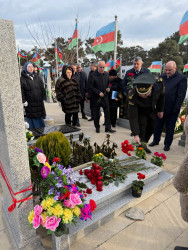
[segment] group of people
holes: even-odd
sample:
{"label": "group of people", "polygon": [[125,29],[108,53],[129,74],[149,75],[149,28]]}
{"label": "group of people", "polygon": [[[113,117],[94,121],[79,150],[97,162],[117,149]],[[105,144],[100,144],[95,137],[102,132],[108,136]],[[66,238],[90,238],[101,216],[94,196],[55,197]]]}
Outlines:
{"label": "group of people", "polygon": [[[149,70],[143,67],[143,62],[141,57],[135,57],[133,61],[133,68],[127,71],[123,80],[118,77],[115,69],[112,69],[108,72],[105,71],[105,61],[99,61],[97,65],[93,63],[89,66],[91,70],[87,78],[86,72],[82,71],[81,64],[72,64],[63,68],[61,77],[57,81],[55,86],[56,98],[61,104],[62,109],[65,114],[65,123],[69,125],[80,126],[78,115],[80,106],[83,119],[88,119],[85,114],[84,109],[84,104],[86,99],[90,99],[91,118],[87,121],[94,121],[96,133],[100,133],[100,109],[103,108],[104,114],[104,118],[105,132],[113,133],[116,132],[113,128],[116,126],[117,112],[120,103],[127,99],[127,111],[132,134],[136,143],[143,145],[147,153],[151,153],[150,149],[145,145],[153,134],[153,141],[148,145],[152,147],[159,144],[164,125],[166,129],[166,134],[164,142],[164,150],[168,152],[172,143],[175,125],[181,106],[186,94],[187,86],[187,78],[176,70],[176,63],[172,61],[167,62],[165,66],[164,73],[156,79]],[[22,99],[26,114],[26,119],[29,124],[30,128],[44,127],[45,110],[43,101],[45,100],[46,96],[43,82],[38,73],[38,69],[27,61],[21,74],[21,81]]]}

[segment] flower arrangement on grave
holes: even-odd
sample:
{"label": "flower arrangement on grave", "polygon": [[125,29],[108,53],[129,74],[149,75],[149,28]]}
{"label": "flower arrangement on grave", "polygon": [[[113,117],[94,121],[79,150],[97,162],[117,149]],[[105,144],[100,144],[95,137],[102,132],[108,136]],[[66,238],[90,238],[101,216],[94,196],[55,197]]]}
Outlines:
{"label": "flower arrangement on grave", "polygon": [[[147,169],[144,165],[143,163],[136,163],[137,160],[138,162],[138,158],[134,156],[130,156],[130,152],[128,151],[133,151],[134,149],[130,143],[126,140],[122,143],[122,151],[131,157],[126,158],[122,160],[114,159],[106,159],[101,153],[94,155],[93,159],[94,161],[92,164],[91,168],[83,169],[80,170],[79,173],[81,176],[85,175],[89,180],[93,186],[93,188],[96,187],[96,190],[100,192],[103,191],[103,187],[109,185],[110,183],[114,183],[115,187],[119,185],[119,183],[124,182],[127,177],[128,173],[141,171]],[[86,191],[92,194],[92,189],[90,189]],[[134,161],[134,164],[131,162]]]}
{"label": "flower arrangement on grave", "polygon": [[131,90],[133,89],[134,76],[134,73],[130,73],[130,71],[127,75],[127,79],[128,81],[127,85],[130,91]]}
{"label": "flower arrangement on grave", "polygon": [[34,154],[33,158],[33,164],[37,165],[38,170],[35,174],[39,181],[38,185],[40,189],[40,203],[35,206],[34,210],[30,211],[28,216],[28,220],[31,226],[36,229],[41,226],[47,229],[47,233],[50,234],[55,233],[56,236],[69,233],[69,228],[66,226],[69,224],[76,224],[78,218],[84,220],[91,219],[92,213],[96,209],[96,204],[94,200],[90,200],[88,204],[84,204],[85,198],[87,195],[85,190],[87,187],[84,183],[76,182],[74,180],[74,172],[71,167],[67,168],[60,164],[60,158],[56,157],[53,160],[53,164],[49,164],[46,157],[40,149],[32,148],[30,146],[30,151]]}
{"label": "flower arrangement on grave", "polygon": [[139,157],[141,159],[147,160],[146,159],[146,152],[142,146],[136,146],[135,151],[135,155]]}
{"label": "flower arrangement on grave", "polygon": [[143,183],[142,179],[145,179],[145,175],[139,172],[138,171],[137,176],[138,180],[134,180],[132,183],[132,195],[135,197],[139,197],[141,196],[144,185],[144,181]]}
{"label": "flower arrangement on grave", "polygon": [[152,157],[151,162],[152,163],[160,167],[162,167],[164,164],[163,165],[164,161],[165,159],[166,161],[166,155],[163,153],[160,154],[157,152],[156,151]]}
{"label": "flower arrangement on grave", "polygon": [[26,129],[25,128],[26,136],[26,140],[27,142],[31,140],[34,140],[34,136],[32,132]]}

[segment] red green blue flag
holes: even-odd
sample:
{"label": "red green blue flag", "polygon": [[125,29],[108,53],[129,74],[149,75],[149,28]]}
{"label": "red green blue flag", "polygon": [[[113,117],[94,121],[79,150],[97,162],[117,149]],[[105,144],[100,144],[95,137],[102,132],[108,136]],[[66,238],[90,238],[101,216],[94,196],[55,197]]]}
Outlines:
{"label": "red green blue flag", "polygon": [[152,62],[152,64],[150,66],[150,67],[147,68],[151,71],[149,72],[157,73],[161,73],[162,65],[162,61],[156,61]]}
{"label": "red green blue flag", "polygon": [[188,40],[188,11],[186,11],[186,13],[184,15],[180,24],[179,31],[180,38],[178,44],[181,44]]}
{"label": "red green blue flag", "polygon": [[30,61],[34,63],[39,65],[40,63],[40,58],[38,52],[38,51],[37,49],[33,57]]}
{"label": "red green blue flag", "polygon": [[77,22],[76,24],[74,33],[72,37],[68,42],[69,46],[68,44],[68,50],[70,50],[77,45],[78,41],[78,31]]}
{"label": "red green blue flag", "polygon": [[56,41],[55,53],[57,54],[57,61],[61,63],[63,63],[62,58],[62,52],[60,48],[59,49],[58,45]]}
{"label": "red green blue flag", "polygon": [[97,31],[96,36],[96,37],[92,46],[92,49],[94,52],[95,53],[99,51],[106,52],[115,50],[114,49],[115,31],[115,21],[101,28],[101,29]]}
{"label": "red green blue flag", "polygon": [[27,55],[25,55],[22,53],[21,52],[18,48],[18,53],[17,54],[19,58],[27,58]]}
{"label": "red green blue flag", "polygon": [[[117,72],[120,70],[120,57],[119,57],[116,62],[116,67],[115,68]],[[110,69],[113,69],[114,65],[114,60],[112,60],[110,64]]]}
{"label": "red green blue flag", "polygon": [[111,67],[111,59],[109,59],[105,65],[105,71],[109,72],[109,71]]}
{"label": "red green blue flag", "polygon": [[183,73],[188,71],[188,64],[185,64],[184,66]]}

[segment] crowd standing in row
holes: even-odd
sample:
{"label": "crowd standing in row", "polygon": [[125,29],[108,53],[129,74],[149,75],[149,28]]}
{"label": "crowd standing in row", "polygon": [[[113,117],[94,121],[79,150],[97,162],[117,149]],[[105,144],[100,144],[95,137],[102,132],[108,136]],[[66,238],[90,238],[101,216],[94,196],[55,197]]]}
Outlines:
{"label": "crowd standing in row", "polygon": [[[123,80],[118,77],[115,69],[111,69],[108,74],[105,70],[105,61],[99,61],[97,65],[91,62],[90,68],[91,70],[87,78],[86,74],[82,69],[80,64],[72,64],[63,68],[61,77],[57,81],[55,86],[56,98],[61,104],[62,109],[65,114],[65,123],[74,126],[80,126],[79,117],[78,119],[79,105],[81,110],[82,118],[87,119],[84,109],[85,100],[90,100],[91,118],[87,121],[94,121],[96,133],[100,133],[100,124],[101,108],[103,108],[104,114],[104,118],[105,132],[114,133],[117,131],[110,127],[116,127],[117,113],[118,108],[121,102],[126,102],[126,106],[132,134],[136,143],[142,144],[142,142],[148,143],[150,137],[154,134],[153,142],[148,145],[152,147],[159,144],[163,127],[166,126],[166,136],[164,142],[164,150],[169,151],[173,140],[173,136],[175,125],[181,106],[186,94],[187,86],[187,80],[185,76],[176,71],[176,65],[174,61],[169,61],[165,66],[164,73],[157,79],[151,74],[149,70],[143,67],[143,62],[141,57],[135,57],[133,61],[133,68],[127,71]],[[35,67],[35,72],[32,64],[27,62],[24,66],[21,76],[21,82],[22,98],[26,114],[26,118],[31,128],[44,127],[45,110],[43,100],[46,99],[44,85],[38,73],[37,67]],[[147,147],[143,144],[147,153],[151,152]],[[130,83],[130,75],[132,79],[132,86]]]}

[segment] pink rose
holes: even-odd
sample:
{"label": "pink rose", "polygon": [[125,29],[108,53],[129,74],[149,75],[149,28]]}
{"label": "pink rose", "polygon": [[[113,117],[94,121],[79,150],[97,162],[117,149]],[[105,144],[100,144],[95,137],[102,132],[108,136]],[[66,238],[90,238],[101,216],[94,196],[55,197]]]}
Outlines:
{"label": "pink rose", "polygon": [[38,205],[37,204],[34,208],[34,215],[38,216],[37,215],[39,216],[42,212],[43,210],[42,206]]}
{"label": "pink rose", "polygon": [[36,157],[37,157],[37,159],[39,162],[44,164],[45,165],[46,160],[47,160],[45,155],[43,153],[39,152]]}
{"label": "pink rose", "polygon": [[82,202],[80,196],[77,194],[70,194],[70,198],[71,206],[72,208],[77,205],[80,205]]}
{"label": "pink rose", "polygon": [[58,226],[59,226],[59,222],[61,221],[61,218],[57,218],[56,216],[47,217],[49,216],[46,217],[45,227],[46,229],[50,229],[51,231],[55,231]]}
{"label": "pink rose", "polygon": [[64,205],[65,207],[69,207],[70,209],[71,204],[70,200],[64,200]]}
{"label": "pink rose", "polygon": [[38,215],[37,215],[35,216],[34,217],[33,222],[33,226],[36,230],[40,225],[41,224],[43,223],[43,219],[42,216]]}

